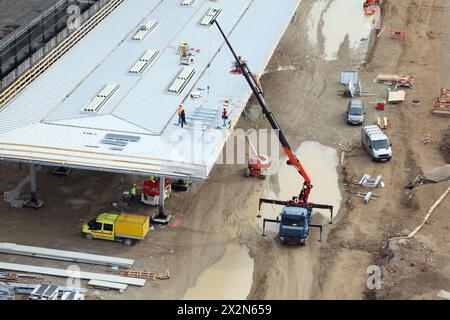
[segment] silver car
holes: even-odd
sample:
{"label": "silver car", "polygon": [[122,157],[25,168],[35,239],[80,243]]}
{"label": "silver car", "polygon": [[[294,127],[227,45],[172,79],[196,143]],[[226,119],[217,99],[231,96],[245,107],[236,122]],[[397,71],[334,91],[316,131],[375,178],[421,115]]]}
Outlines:
{"label": "silver car", "polygon": [[353,99],[348,103],[348,108],[346,113],[347,123],[350,124],[355,125],[359,125],[363,124],[365,111],[364,110],[364,105],[362,101],[358,99]]}

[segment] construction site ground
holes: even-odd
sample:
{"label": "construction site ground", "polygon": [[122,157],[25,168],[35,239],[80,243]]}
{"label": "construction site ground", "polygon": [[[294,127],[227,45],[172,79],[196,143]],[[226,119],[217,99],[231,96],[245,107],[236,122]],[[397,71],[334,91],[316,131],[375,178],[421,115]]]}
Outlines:
{"label": "construction site ground", "polygon": [[[435,298],[440,290],[450,290],[450,234],[450,197],[444,200],[414,239],[395,248],[393,258],[387,259],[382,250],[390,237],[406,235],[421,223],[428,209],[448,187],[448,183],[422,186],[408,193],[402,188],[419,174],[445,164],[446,152],[439,149],[449,129],[450,119],[431,116],[430,110],[441,87],[450,87],[450,31],[447,23],[450,19],[450,3],[444,0],[427,0],[383,1],[383,24],[386,29],[379,38],[371,37],[369,52],[362,66],[353,65],[355,57],[344,42],[335,61],[323,61],[320,51],[310,47],[306,33],[308,17],[315,0],[303,0],[275,53],[262,79],[265,96],[294,150],[304,141],[316,141],[341,151],[339,143],[350,141],[354,146],[345,159],[345,168],[338,167],[343,201],[335,224],[326,226],[322,243],[311,238],[305,247],[285,246],[272,237],[261,238],[261,221],[257,220],[258,200],[268,189],[279,188],[276,177],[266,180],[246,178],[241,174],[246,165],[217,165],[208,180],[202,184],[194,183],[187,193],[173,193],[165,207],[180,223],[171,227],[152,230],[146,240],[131,248],[118,243],[84,240],[80,233],[81,225],[94,216],[111,208],[133,181],[142,184],[142,178],[90,172],[74,171],[67,177],[55,177],[45,167],[38,175],[39,197],[46,201],[46,207],[38,211],[10,208],[6,202],[0,202],[0,241],[132,258],[137,261],[133,269],[157,272],[170,271],[171,279],[150,281],[143,288],[129,287],[123,295],[113,292],[90,292],[90,299],[179,299],[194,285],[202,272],[221,258],[230,242],[246,245],[254,262],[253,281],[248,299],[412,299]],[[378,114],[389,118],[388,135],[393,145],[393,160],[382,164],[372,162],[360,147],[360,128],[346,125],[344,114],[348,100],[337,95],[340,71],[357,68],[367,91],[377,95],[382,87],[372,81],[380,73],[416,75],[414,89],[408,90],[406,101],[378,113],[370,103],[375,97],[364,98],[367,106],[366,124],[375,123]],[[363,190],[353,185],[365,172],[373,176],[381,174],[387,187],[373,191],[381,198],[366,205],[355,193]],[[28,173],[28,166],[3,162],[0,167],[0,191],[12,190]],[[64,268],[71,263],[0,254],[0,261]],[[383,284],[379,291],[367,291],[367,268],[373,264],[381,267]],[[388,29],[407,28],[407,38],[404,42],[388,39]],[[241,118],[239,128],[269,128],[261,116],[256,123]],[[81,265],[82,270],[114,274],[118,273],[105,267]],[[136,204],[130,211],[150,215],[157,209]],[[428,144],[421,143],[425,133],[431,133],[432,141]],[[258,107],[251,100],[247,109],[253,113]],[[412,99],[420,99],[421,106],[413,106]],[[64,279],[49,279],[64,285]],[[323,46],[324,39],[319,36],[319,46]],[[278,66],[294,66],[287,70]],[[22,197],[29,195],[26,187]]]}

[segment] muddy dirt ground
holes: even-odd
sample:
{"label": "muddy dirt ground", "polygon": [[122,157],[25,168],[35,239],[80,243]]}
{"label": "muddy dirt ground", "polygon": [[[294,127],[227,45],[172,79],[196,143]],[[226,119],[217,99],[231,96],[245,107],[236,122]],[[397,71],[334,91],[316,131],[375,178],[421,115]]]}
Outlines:
{"label": "muddy dirt ground", "polygon": [[[253,282],[248,299],[413,299],[434,298],[441,289],[450,291],[448,236],[450,225],[450,198],[444,200],[415,239],[394,249],[394,258],[387,259],[382,250],[390,237],[406,235],[420,223],[429,207],[440,197],[449,184],[423,186],[411,192],[405,192],[403,187],[417,175],[446,163],[440,148],[443,137],[448,131],[449,119],[432,117],[430,108],[441,87],[450,87],[449,62],[450,29],[444,24],[450,17],[450,4],[444,0],[385,0],[383,4],[383,23],[386,29],[378,39],[371,35],[370,49],[363,65],[355,65],[356,58],[345,41],[335,61],[324,61],[322,57],[324,38],[319,35],[319,46],[311,49],[307,37],[308,18],[315,0],[303,0],[275,53],[262,79],[265,96],[295,151],[303,141],[317,141],[341,152],[339,144],[344,141],[354,145],[339,172],[343,200],[338,217],[333,225],[326,225],[323,243],[313,237],[305,247],[281,246],[273,233],[261,238],[261,222],[256,219],[259,198],[269,191],[281,187],[276,177],[266,180],[243,178],[241,165],[217,165],[206,183],[193,185],[187,193],[173,193],[166,207],[181,222],[178,226],[153,230],[145,241],[131,248],[103,241],[88,241],[81,238],[79,231],[82,223],[104,210],[113,210],[110,203],[117,201],[133,180],[141,183],[139,178],[98,173],[75,171],[67,178],[53,177],[48,169],[43,169],[38,176],[40,197],[46,201],[46,207],[39,211],[12,209],[4,202],[0,202],[0,241],[120,256],[136,259],[135,269],[160,272],[170,269],[171,280],[149,282],[144,288],[128,288],[124,295],[108,292],[90,292],[90,298],[121,299],[179,299],[194,285],[203,271],[220,259],[229,244],[241,243],[247,247],[254,262]],[[347,126],[343,117],[348,99],[337,96],[339,72],[353,68],[358,70],[367,91],[376,95],[364,99],[367,106],[366,123],[374,123],[378,115],[389,118],[387,133],[393,145],[394,158],[386,164],[373,163],[360,147],[359,128]],[[397,73],[414,74],[417,78],[414,88],[407,93],[407,99],[403,104],[387,107],[386,111],[376,111],[372,103],[383,87],[372,81],[378,73]],[[383,176],[386,188],[374,191],[381,198],[366,205],[354,193],[364,190],[351,185],[365,173]],[[11,190],[27,173],[25,166],[21,170],[18,164],[2,163],[0,167],[0,191]],[[379,291],[366,291],[367,268],[373,264],[381,267],[383,284]],[[0,254],[0,260],[65,268],[69,263],[33,259]],[[406,28],[408,32],[406,42],[390,41],[387,31],[391,28]],[[244,128],[268,128],[264,118],[253,123],[244,117],[237,126]],[[152,215],[157,210],[135,204],[126,211]],[[114,273],[106,268],[82,265],[83,270]],[[431,133],[432,143],[424,145],[421,141],[425,133]],[[412,99],[421,99],[421,107],[412,106]],[[255,112],[254,102],[250,101],[247,111]],[[278,66],[294,66],[286,71]],[[58,283],[65,283],[60,279],[51,279]]]}

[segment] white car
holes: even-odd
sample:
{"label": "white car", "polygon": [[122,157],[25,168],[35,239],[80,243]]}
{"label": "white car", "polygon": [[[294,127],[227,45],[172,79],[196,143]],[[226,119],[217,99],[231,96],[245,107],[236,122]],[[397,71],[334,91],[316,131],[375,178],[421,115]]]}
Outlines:
{"label": "white car", "polygon": [[361,140],[362,146],[368,154],[374,161],[378,161],[383,162],[391,160],[392,156],[392,145],[389,140],[380,127],[375,125],[363,127],[361,131]]}

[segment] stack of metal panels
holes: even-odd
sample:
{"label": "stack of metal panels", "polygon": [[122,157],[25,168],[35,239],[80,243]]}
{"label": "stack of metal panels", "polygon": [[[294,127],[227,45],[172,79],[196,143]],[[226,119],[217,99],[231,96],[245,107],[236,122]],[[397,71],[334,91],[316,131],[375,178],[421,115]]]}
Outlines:
{"label": "stack of metal panels", "polygon": [[0,252],[3,253],[30,256],[49,259],[69,261],[110,266],[117,266],[126,268],[130,268],[134,264],[134,260],[121,258],[90,254],[72,251],[67,251],[51,249],[39,247],[25,246],[9,243],[0,243]]}

